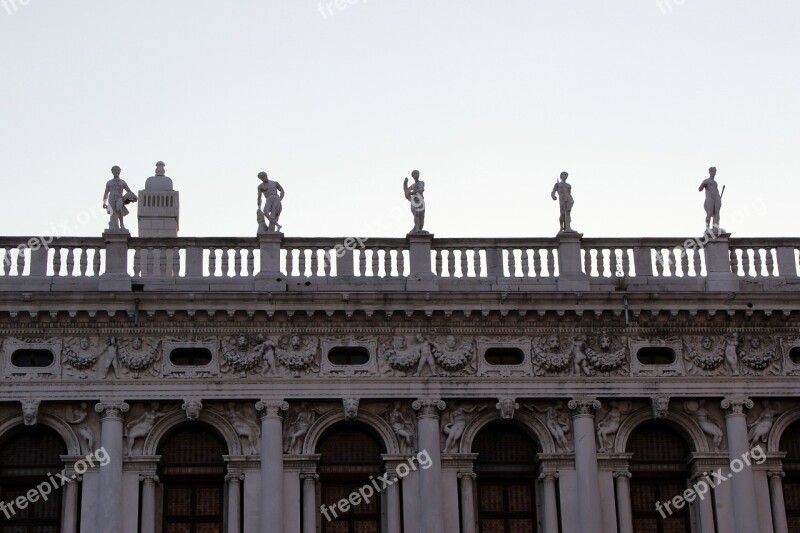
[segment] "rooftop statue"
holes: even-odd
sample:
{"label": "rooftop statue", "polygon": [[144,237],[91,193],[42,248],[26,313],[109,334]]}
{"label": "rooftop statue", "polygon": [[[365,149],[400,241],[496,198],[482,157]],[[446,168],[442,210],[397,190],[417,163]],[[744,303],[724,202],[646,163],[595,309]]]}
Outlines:
{"label": "rooftop statue", "polygon": [[[706,213],[706,217],[705,221],[707,229],[715,230],[719,233],[724,233],[724,230],[719,226],[720,218],[721,200],[722,196],[719,191],[718,184],[715,179],[717,170],[716,167],[709,167],[709,177],[702,182],[698,190],[701,191],[705,190],[705,202],[704,206]],[[713,225],[710,224],[712,219],[714,220]]]}
{"label": "rooftop statue", "polygon": [[[282,227],[278,222],[282,209],[282,200],[285,195],[285,191],[278,182],[269,180],[266,172],[259,172],[258,177],[262,182],[258,187],[258,206],[257,215],[259,223],[259,232],[280,232]],[[264,196],[265,202],[263,212],[261,207],[262,195]],[[265,220],[269,220],[268,226]]]}
{"label": "rooftop statue", "polygon": [[156,168],[155,175],[148,178],[145,184],[145,189],[149,191],[173,191],[173,183],[171,179],[165,175],[165,164],[161,161],[156,162]]}
{"label": "rooftop statue", "polygon": [[414,184],[408,185],[409,179],[405,178],[403,186],[405,197],[410,203],[410,207],[414,220],[414,227],[410,233],[429,233],[423,229],[425,217],[425,205],[424,196],[425,186],[424,182],[419,179],[420,174],[418,170],[414,170],[411,175],[414,180]]}
{"label": "rooftop statue", "polygon": [[110,214],[109,230],[126,230],[123,218],[130,213],[125,206],[130,203],[136,202],[138,198],[131,190],[125,181],[120,178],[121,168],[115,165],[111,170],[114,178],[107,182],[103,198],[103,207]]}
{"label": "rooftop statue", "polygon": [[[566,182],[568,175],[567,171],[560,174],[560,181],[555,184],[551,193],[551,198],[554,200],[558,199],[560,209],[560,231],[565,232],[575,232],[571,227],[571,210],[574,204],[574,201],[571,194],[571,185]],[[558,198],[555,195],[558,194]]]}

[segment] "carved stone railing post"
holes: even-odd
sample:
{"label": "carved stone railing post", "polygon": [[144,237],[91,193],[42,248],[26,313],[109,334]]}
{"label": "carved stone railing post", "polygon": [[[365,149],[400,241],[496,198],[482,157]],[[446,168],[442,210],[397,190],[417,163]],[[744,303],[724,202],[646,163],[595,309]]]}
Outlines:
{"label": "carved stone railing post", "polygon": [[539,478],[542,482],[543,502],[543,533],[559,533],[558,512],[558,504],[556,492],[556,480],[559,476],[558,472],[548,471],[540,474]]}
{"label": "carved stone railing post", "polygon": [[776,249],[777,255],[777,266],[779,275],[785,278],[797,278],[797,262],[795,258],[795,247],[779,247]]}
{"label": "carved stone railing post", "polygon": [[255,277],[255,289],[259,291],[274,292],[285,291],[287,286],[286,280],[284,275],[281,271],[280,259],[281,245],[283,241],[283,233],[259,233],[258,238],[260,250],[260,269],[258,273]]}
{"label": "carved stone railing post", "polygon": [[573,411],[573,424],[578,503],[583,511],[579,515],[579,530],[583,533],[602,533],[601,508],[599,494],[599,471],[596,453],[594,413],[601,405],[597,399],[572,399],[568,404],[568,408]]}
{"label": "carved stone railing post", "polygon": [[99,468],[99,492],[97,502],[97,524],[96,531],[122,531],[122,515],[120,511],[123,507],[122,492],[123,462],[123,422],[125,413],[129,411],[130,407],[126,402],[99,402],[95,406],[95,411],[101,415],[101,445],[104,449],[109,459],[107,464]]}
{"label": "carved stone railing post", "polygon": [[646,246],[636,246],[633,248],[634,260],[634,266],[637,279],[639,276],[653,276],[651,253],[651,248]]}
{"label": "carved stone railing post", "polygon": [[738,276],[731,271],[729,241],[730,234],[726,233],[712,236],[705,234],[704,238],[708,237],[708,241],[704,247],[704,251],[707,275],[706,284],[707,291],[738,291],[739,284]]}
{"label": "carved stone railing post", "polygon": [[784,471],[776,470],[768,471],[770,492],[772,507],[773,529],[774,533],[789,533],[786,512],[783,490],[782,480],[785,475]]}
{"label": "carved stone railing post", "polygon": [[256,403],[256,409],[261,415],[261,484],[260,507],[261,511],[260,526],[260,533],[284,533],[283,510],[284,506],[283,497],[284,490],[283,481],[284,477],[283,464],[283,412],[287,411],[289,407],[287,402],[280,400],[262,400]]}
{"label": "carved stone railing post", "polygon": [[557,236],[557,249],[559,273],[557,283],[557,287],[559,291],[580,291],[584,292],[589,290],[589,275],[583,272],[581,258],[581,240],[583,235],[579,233],[573,233],[559,232]]}
{"label": "carved stone railing post", "polygon": [[613,475],[615,482],[615,491],[617,507],[618,533],[634,533],[632,514],[632,508],[630,488],[630,479],[633,475],[627,470],[615,471]]}
{"label": "carved stone railing post", "polygon": [[444,531],[442,501],[442,471],[439,412],[445,409],[446,405],[441,399],[420,399],[413,402],[412,407],[418,414],[418,439],[420,452],[427,452],[431,461],[431,468],[419,470],[421,512],[420,521],[420,533],[440,533]]}
{"label": "carved stone railing post", "polygon": [[99,290],[104,291],[109,291],[130,292],[132,288],[131,278],[128,272],[128,244],[131,236],[129,232],[125,231],[113,231],[107,230],[103,235],[106,253],[105,258],[105,272],[99,277]]}
{"label": "carved stone railing post", "polygon": [[158,476],[153,473],[145,473],[140,475],[140,479],[142,483],[141,523],[141,533],[155,533],[156,529],[155,503],[156,497],[156,486],[159,482]]}
{"label": "carved stone railing post", "polygon": [[[743,461],[743,457],[749,457],[750,449],[746,416],[746,410],[753,408],[753,401],[745,397],[725,398],[720,404],[725,413],[728,446],[731,472],[730,480],[733,498],[733,510],[735,533],[742,533],[759,531],[759,520],[754,477],[751,466]],[[737,470],[738,464],[742,467]]]}
{"label": "carved stone railing post", "polygon": [[410,270],[406,285],[407,290],[416,291],[433,291],[438,290],[438,280],[433,273],[431,266],[431,252],[432,248],[433,234],[409,234],[407,237],[409,245],[410,266]]}

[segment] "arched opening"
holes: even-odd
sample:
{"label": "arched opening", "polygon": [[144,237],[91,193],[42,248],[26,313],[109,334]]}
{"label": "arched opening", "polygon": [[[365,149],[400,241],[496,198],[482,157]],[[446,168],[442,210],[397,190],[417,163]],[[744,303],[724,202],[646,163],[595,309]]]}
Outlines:
{"label": "arched opening", "polygon": [[[365,485],[371,485],[370,475],[377,480],[382,474],[382,454],[386,452],[383,444],[370,428],[356,424],[347,423],[337,425],[322,436],[317,447],[317,452],[320,456],[318,472],[321,486],[321,504],[330,507],[340,501],[347,499]],[[362,501],[343,513],[338,507],[322,516],[322,533],[379,533],[381,529],[381,514],[380,495],[376,494],[369,502]]]}
{"label": "arched opening", "polygon": [[161,459],[159,476],[163,490],[163,533],[223,533],[225,481],[225,464],[223,456],[228,453],[226,443],[217,433],[207,426],[196,424],[180,426],[164,439],[159,448]]}
{"label": "arched opening", "polygon": [[[8,435],[0,445],[0,502],[4,502],[8,513],[0,515],[0,533],[61,533],[62,491],[53,489],[47,500],[37,496],[36,501],[29,500],[26,494],[42,483],[50,483],[48,475],[55,475],[63,470],[64,466],[60,456],[68,454],[66,445],[56,432],[46,427],[39,426],[22,428]],[[20,508],[17,498],[21,498],[24,508]]]}
{"label": "arched opening", "polygon": [[795,422],[785,430],[781,438],[779,449],[787,453],[783,463],[783,466],[786,476],[783,481],[784,498],[789,531],[800,531],[800,422]]}
{"label": "arched opening", "polygon": [[514,423],[505,421],[498,421],[487,426],[480,431],[473,442],[472,452],[478,454],[475,464],[479,533],[533,533],[537,532],[536,501],[536,491],[538,443]]}
{"label": "arched opening", "polygon": [[[691,451],[686,439],[669,425],[662,422],[650,421],[638,426],[630,436],[627,445],[627,451],[633,455],[630,461],[630,471],[632,475],[630,486],[634,527],[634,532],[661,533],[689,533],[691,529],[690,511],[689,504],[685,504],[679,510],[669,503],[673,498],[682,494],[688,486],[689,470],[687,461]],[[658,511],[657,503],[669,505],[668,510]]]}

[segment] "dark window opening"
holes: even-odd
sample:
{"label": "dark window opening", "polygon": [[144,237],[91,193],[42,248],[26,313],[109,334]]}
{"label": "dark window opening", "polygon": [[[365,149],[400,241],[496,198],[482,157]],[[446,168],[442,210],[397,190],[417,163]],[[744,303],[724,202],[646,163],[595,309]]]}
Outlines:
{"label": "dark window opening", "polygon": [[523,363],[525,359],[525,356],[522,350],[518,348],[491,348],[486,350],[484,357],[487,364],[492,365],[519,365]]}
{"label": "dark window opening", "polygon": [[800,365],[800,347],[795,347],[790,349],[789,353],[789,357],[791,361],[795,364],[796,364]]}
{"label": "dark window opening", "polygon": [[637,352],[637,358],[640,363],[644,365],[669,365],[675,363],[676,359],[676,353],[672,348],[664,347],[645,347],[639,349]]}
{"label": "dark window opening", "polygon": [[370,353],[366,348],[360,347],[334,347],[328,353],[328,359],[332,365],[349,366],[363,365],[369,362],[370,358]]}
{"label": "dark window opening", "polygon": [[173,365],[178,366],[204,366],[210,364],[212,360],[212,354],[209,349],[201,348],[179,348],[173,350],[170,354],[170,360]]}
{"label": "dark window opening", "polygon": [[24,349],[17,350],[12,354],[11,361],[14,366],[26,368],[38,368],[47,367],[53,364],[54,360],[54,357],[52,352],[48,350]]}

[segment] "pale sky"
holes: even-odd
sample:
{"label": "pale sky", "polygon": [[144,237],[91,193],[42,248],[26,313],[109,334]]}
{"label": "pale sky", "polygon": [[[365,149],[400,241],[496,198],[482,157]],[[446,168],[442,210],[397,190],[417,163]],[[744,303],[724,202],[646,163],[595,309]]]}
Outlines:
{"label": "pale sky", "polygon": [[[800,173],[796,156],[800,140],[800,3],[796,0],[598,0],[338,0],[274,0],[139,0],[132,2],[89,0],[0,0],[0,181],[3,187],[0,235],[27,235],[67,226],[71,235],[99,236],[107,223],[99,206],[111,165],[121,165],[125,181],[137,192],[161,159],[181,194],[181,236],[256,236],[256,173],[265,169],[287,192],[281,219],[286,236],[404,236],[414,224],[402,191],[402,180],[418,167],[427,186],[427,229],[439,237],[553,237],[558,230],[558,206],[548,196],[562,169],[569,172],[574,195],[573,226],[587,236],[698,236],[704,227],[703,195],[697,189],[712,164],[718,167],[718,181],[725,186],[721,224],[735,236],[796,236]],[[136,229],[135,207],[126,224]]]}

